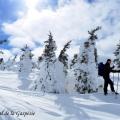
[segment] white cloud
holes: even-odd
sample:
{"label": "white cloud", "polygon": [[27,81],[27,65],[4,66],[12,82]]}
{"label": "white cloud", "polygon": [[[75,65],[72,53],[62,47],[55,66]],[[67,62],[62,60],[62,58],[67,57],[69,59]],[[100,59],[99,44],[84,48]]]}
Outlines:
{"label": "white cloud", "polygon": [[29,36],[25,36],[23,37],[12,37],[11,42],[10,40],[10,45],[12,45],[13,47],[17,47],[20,48],[18,47],[23,48],[26,44],[32,48],[36,47],[35,46],[35,43],[33,42]]}
{"label": "white cloud", "polygon": [[[115,1],[110,0],[104,1],[106,0],[100,0],[97,2],[91,4],[87,2],[84,0],[70,0],[72,1],[67,0],[67,5],[65,1],[66,0],[59,0],[58,3],[58,8],[54,11],[52,10],[48,4],[48,0],[25,0],[25,2],[28,8],[28,11],[19,19],[11,24],[5,23],[4,24],[4,31],[12,36],[12,37],[8,38],[10,39],[10,45],[14,46],[15,47],[20,47],[27,43],[28,43],[30,47],[35,48],[35,42],[37,42],[43,44],[43,43],[48,37],[49,30],[51,30],[53,34],[53,36],[56,41],[59,48],[59,49],[62,48],[65,43],[69,40],[73,40],[73,43],[80,43],[84,41],[88,36],[87,31],[92,28],[96,26],[101,25],[102,27],[99,37],[105,39],[98,42],[98,51],[102,53],[108,53],[108,51],[111,56],[112,50],[111,52],[112,44],[114,47],[114,39],[119,39],[120,21],[120,11],[119,4],[120,6],[119,0],[113,0]],[[72,54],[78,50],[78,48],[74,46],[74,51],[70,54]],[[38,51],[40,49],[38,49],[34,51]],[[56,52],[59,53],[59,50]],[[116,37],[111,37],[114,36]]]}

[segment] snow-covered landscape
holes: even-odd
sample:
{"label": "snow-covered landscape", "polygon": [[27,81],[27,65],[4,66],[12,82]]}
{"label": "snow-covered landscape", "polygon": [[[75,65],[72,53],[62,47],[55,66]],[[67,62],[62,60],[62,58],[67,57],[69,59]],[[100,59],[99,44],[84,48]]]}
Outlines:
{"label": "snow-covered landscape", "polygon": [[[74,58],[70,58],[67,52],[71,45],[71,41],[69,41],[64,45],[62,50],[60,51],[59,55],[56,55],[56,48],[57,50],[56,42],[53,37],[50,31],[48,38],[44,43],[45,45],[42,53],[37,60],[33,59],[34,54],[30,48],[27,44],[22,48],[18,54],[11,57],[6,61],[4,61],[3,51],[1,53],[0,66],[0,100],[1,104],[0,109],[0,120],[62,120],[101,120],[105,119],[108,120],[119,119],[120,101],[120,97],[109,91],[109,95],[104,95],[105,91],[103,92],[104,81],[102,77],[104,77],[103,73],[100,77],[99,72],[104,72],[106,64],[103,64],[104,68],[100,71],[98,61],[98,56],[97,52],[96,41],[98,38],[96,32],[102,28],[98,26],[90,31],[88,31],[89,36],[83,44],[81,44],[79,52],[72,57]],[[119,93],[119,77],[119,73],[114,73],[113,77],[111,73],[111,76],[114,81],[115,85],[115,91]],[[119,48],[120,50],[119,43],[115,53],[116,58],[114,62],[115,68],[119,70]],[[114,68],[109,64],[109,68],[110,70],[108,74],[113,71],[110,71]]]}
{"label": "snow-covered landscape", "polygon": [[120,0],[0,0],[0,120],[120,120]]}
{"label": "snow-covered landscape", "polygon": [[[50,94],[41,92],[29,91],[21,90],[17,87],[20,86],[21,82],[16,73],[7,71],[4,71],[0,72],[0,120],[120,120],[120,97],[118,94],[117,99],[114,94],[110,93],[109,92],[108,96],[104,96],[102,90],[100,93],[86,94]],[[6,111],[7,112],[11,115],[7,115]],[[2,115],[2,114],[6,114],[6,115]],[[3,113],[1,112],[4,111]]]}

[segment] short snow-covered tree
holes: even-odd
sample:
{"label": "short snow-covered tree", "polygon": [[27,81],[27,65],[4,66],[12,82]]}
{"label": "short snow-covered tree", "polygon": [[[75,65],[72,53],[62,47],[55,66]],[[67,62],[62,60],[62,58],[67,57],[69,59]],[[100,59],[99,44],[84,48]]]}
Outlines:
{"label": "short snow-covered tree", "polygon": [[[3,56],[4,53],[1,49],[0,52],[0,70],[4,70],[5,69]],[[7,43],[7,40],[0,40],[0,45],[4,45],[2,44]]]}
{"label": "short snow-covered tree", "polygon": [[24,72],[22,73],[26,72],[24,73],[29,72],[30,72],[32,68],[32,60],[33,54],[31,52],[30,48],[26,45],[25,47],[21,49],[23,53],[22,54],[20,57],[20,63],[19,61],[20,67],[19,72],[22,72],[20,73]]}
{"label": "short snow-covered tree", "polygon": [[120,68],[120,40],[118,45],[117,43],[117,47],[114,53],[114,54],[116,58],[114,59],[115,65],[116,63],[117,68]]}
{"label": "short snow-covered tree", "polygon": [[59,60],[56,57],[55,50],[56,52],[57,46],[56,48],[56,43],[53,39],[53,37],[51,33],[50,32],[49,37],[47,41],[45,41],[45,48],[43,52],[42,57],[39,58],[40,63],[41,62],[39,66],[40,70],[39,71],[39,75],[37,79],[34,83],[33,88],[34,90],[48,92],[55,93],[59,93],[64,92],[64,88],[63,83],[59,80],[64,80],[60,78],[62,77],[62,74],[60,66],[61,67]]}
{"label": "short snow-covered tree", "polygon": [[40,79],[42,83],[41,86],[42,84],[41,88],[43,91],[50,92],[57,92],[56,89],[56,85],[55,87],[56,81],[54,77],[54,64],[56,61],[56,57],[55,52],[57,48],[56,45],[56,43],[53,39],[53,37],[51,33],[50,32],[49,37],[47,41],[45,41],[45,47],[43,55],[44,59],[43,63],[41,64],[43,64],[43,68],[40,68],[45,70],[44,73],[40,72],[45,75],[43,76],[39,76],[41,77]]}
{"label": "short snow-covered tree", "polygon": [[61,69],[61,73],[60,76],[62,76],[62,77],[60,81],[62,81],[63,86],[64,84],[65,92],[69,92],[69,91],[68,87],[70,82],[72,82],[68,79],[69,69],[68,55],[67,52],[66,54],[67,50],[71,47],[70,46],[71,41],[68,41],[64,46],[60,53],[60,56],[59,54],[58,59],[60,63],[58,63],[62,65],[60,66],[59,64],[59,70],[60,68],[59,72]]}
{"label": "short snow-covered tree", "polygon": [[90,91],[90,87],[88,83],[88,78],[89,80],[88,75],[88,67],[87,69],[88,65],[87,67],[88,61],[88,54],[89,48],[88,50],[89,46],[89,42],[85,42],[83,48],[79,49],[82,51],[80,51],[77,63],[74,65],[74,71],[75,73],[74,74],[76,79],[75,86],[75,90],[80,93],[85,93]]}
{"label": "short snow-covered tree", "polygon": [[22,51],[22,55],[20,56],[19,69],[19,76],[23,83],[23,86],[22,84],[21,88],[26,89],[28,87],[29,83],[29,76],[32,70],[32,64],[33,66],[32,61],[33,54],[31,52],[30,48],[26,45],[25,47],[21,49]]}
{"label": "short snow-covered tree", "polygon": [[5,68],[4,63],[4,59],[2,58],[0,58],[0,70],[4,70]]}
{"label": "short snow-covered tree", "polygon": [[74,54],[74,55],[71,61],[69,61],[69,67],[67,76],[66,81],[67,81],[66,88],[67,86],[67,91],[68,93],[72,93],[76,92],[75,87],[76,78],[75,73],[76,68],[78,68],[78,64],[77,66],[78,60],[78,54]]}
{"label": "short snow-covered tree", "polygon": [[79,56],[75,69],[74,68],[76,79],[75,88],[77,92],[82,93],[87,93],[96,92],[98,87],[97,86],[97,51],[95,41],[96,43],[97,35],[94,33],[100,29],[100,27],[97,27],[97,28],[91,31],[88,31],[88,32],[90,35],[89,39],[85,42],[84,43],[83,47],[81,49],[80,47],[80,52]]}
{"label": "short snow-covered tree", "polygon": [[15,71],[17,72],[18,70],[18,66],[16,61],[17,55],[14,56],[8,59],[5,63],[5,69]]}

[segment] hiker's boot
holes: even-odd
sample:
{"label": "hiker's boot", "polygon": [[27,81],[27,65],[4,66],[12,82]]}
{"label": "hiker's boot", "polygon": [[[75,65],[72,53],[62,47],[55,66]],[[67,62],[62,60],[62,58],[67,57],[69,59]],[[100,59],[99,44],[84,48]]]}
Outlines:
{"label": "hiker's boot", "polygon": [[120,93],[117,92],[113,92],[117,95]]}
{"label": "hiker's boot", "polygon": [[105,96],[109,94],[108,93],[104,93]]}

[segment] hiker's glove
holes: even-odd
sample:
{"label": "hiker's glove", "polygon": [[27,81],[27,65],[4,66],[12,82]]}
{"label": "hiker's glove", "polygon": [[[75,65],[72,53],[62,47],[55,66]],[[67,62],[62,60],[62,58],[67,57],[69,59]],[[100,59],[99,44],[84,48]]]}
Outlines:
{"label": "hiker's glove", "polygon": [[113,69],[116,67],[113,65],[112,68]]}

